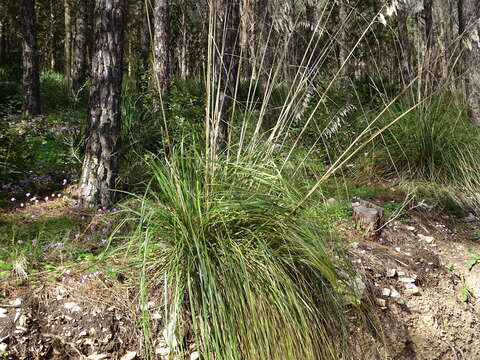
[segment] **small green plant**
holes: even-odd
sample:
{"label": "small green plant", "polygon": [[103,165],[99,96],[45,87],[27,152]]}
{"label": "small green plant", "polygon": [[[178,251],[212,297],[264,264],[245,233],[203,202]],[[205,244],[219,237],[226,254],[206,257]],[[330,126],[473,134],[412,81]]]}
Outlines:
{"label": "small green plant", "polygon": [[471,257],[466,263],[467,268],[470,272],[471,271],[473,267],[480,263],[480,255],[475,249],[471,249],[471,248],[466,251],[471,255]]}

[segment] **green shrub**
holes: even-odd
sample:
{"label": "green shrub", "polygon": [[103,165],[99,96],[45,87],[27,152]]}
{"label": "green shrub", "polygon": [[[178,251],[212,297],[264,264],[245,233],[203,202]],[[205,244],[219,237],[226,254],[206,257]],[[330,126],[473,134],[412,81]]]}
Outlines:
{"label": "green shrub", "polygon": [[[205,157],[195,151],[175,150],[167,164],[159,160],[149,162],[152,177],[147,196],[139,197],[140,205],[134,210],[138,223],[135,241],[143,249],[150,249],[149,244],[156,243],[162,245],[154,257],[144,257],[145,264],[153,259],[155,274],[144,273],[145,278],[153,276],[148,285],[157,289],[160,283],[164,289],[166,320],[172,323],[178,342],[187,334],[195,343],[202,356],[208,359],[332,359],[341,358],[346,348],[346,331],[340,291],[351,293],[346,273],[347,267],[340,256],[333,264],[333,256],[339,255],[326,229],[310,211],[292,212],[301,197],[291,183],[282,177],[273,163],[261,165],[241,162],[223,163],[215,170],[205,161]],[[326,218],[337,216],[336,210]]]}

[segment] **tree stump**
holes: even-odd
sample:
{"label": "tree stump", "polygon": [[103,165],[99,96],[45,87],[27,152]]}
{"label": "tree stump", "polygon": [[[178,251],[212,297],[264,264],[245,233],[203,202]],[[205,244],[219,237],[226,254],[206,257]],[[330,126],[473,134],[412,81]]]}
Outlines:
{"label": "tree stump", "polygon": [[369,202],[361,200],[359,202],[352,204],[353,208],[353,218],[355,222],[355,229],[361,230],[365,232],[365,237],[370,238],[375,237],[383,224],[383,208]]}

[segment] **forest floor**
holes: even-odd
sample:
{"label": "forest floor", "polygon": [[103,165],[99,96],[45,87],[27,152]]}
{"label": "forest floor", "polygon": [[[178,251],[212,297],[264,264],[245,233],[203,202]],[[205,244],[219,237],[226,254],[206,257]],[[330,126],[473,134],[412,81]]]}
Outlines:
{"label": "forest floor", "polygon": [[[345,219],[336,223],[350,258],[361,278],[360,285],[366,304],[366,313],[372,321],[369,328],[352,316],[351,330],[353,349],[362,359],[480,359],[480,220],[472,216],[462,218],[422,203],[386,224],[377,239],[365,238],[356,230],[352,219]],[[66,248],[67,244],[52,243],[49,247],[51,254],[58,252],[55,263],[25,280],[8,278],[0,281],[0,358],[15,359],[143,359],[144,346],[152,346],[158,359],[167,359],[169,351],[165,341],[165,322],[154,288],[148,301],[139,298],[137,285],[134,280],[138,273],[123,266],[122,254],[102,262],[95,260],[74,265],[66,260],[73,248]],[[86,232],[101,214],[77,210],[74,199],[63,196],[44,204],[3,212],[0,224],[5,229],[14,218],[17,224],[28,226],[38,222],[45,224],[66,216]],[[185,359],[198,359],[199,355],[194,344],[188,344]],[[100,245],[92,241],[89,249],[82,248],[81,254],[95,253]],[[374,197],[368,200],[384,207],[388,200]],[[142,333],[148,330],[152,344],[142,343]],[[147,309],[151,319],[148,323],[143,320]]]}

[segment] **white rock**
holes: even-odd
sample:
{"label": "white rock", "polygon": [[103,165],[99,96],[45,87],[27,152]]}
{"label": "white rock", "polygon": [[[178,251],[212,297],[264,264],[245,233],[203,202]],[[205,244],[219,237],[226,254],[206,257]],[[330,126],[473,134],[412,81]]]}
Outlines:
{"label": "white rock", "polygon": [[382,291],[382,296],[384,296],[389,297],[391,294],[391,289],[387,288],[383,288]]}
{"label": "white rock", "polygon": [[402,251],[401,250],[401,248],[399,247],[395,247],[395,250],[398,252]]}
{"label": "white rock", "polygon": [[405,228],[409,231],[413,231],[417,229],[413,226],[408,226]]}
{"label": "white rock", "polygon": [[152,314],[152,319],[157,320],[161,320],[162,318],[161,314],[157,312]]}
{"label": "white rock", "polygon": [[150,300],[147,304],[147,309],[150,309],[154,307],[155,306],[155,302],[151,301]]}
{"label": "white rock", "polygon": [[400,297],[400,293],[394,288],[391,288],[391,292],[390,297],[394,298],[398,298]]}
{"label": "white rock", "polygon": [[0,318],[6,318],[7,316],[8,310],[4,308],[0,308]]}
{"label": "white rock", "polygon": [[394,268],[390,268],[392,269],[387,269],[386,271],[386,275],[388,278],[392,278],[396,276],[397,270]]}
{"label": "white rock", "polygon": [[360,276],[356,276],[353,280],[351,285],[353,289],[353,291],[357,297],[358,298],[362,298],[366,290],[366,286],[361,277]]}
{"label": "white rock", "polygon": [[416,279],[412,277],[401,277],[403,278],[399,278],[398,281],[405,283],[414,283]]}
{"label": "white rock", "polygon": [[397,274],[399,277],[405,276],[407,274],[403,271],[398,271]]}
{"label": "white rock", "polygon": [[130,351],[128,352],[119,359],[121,360],[134,360],[137,356],[137,352],[133,351]]}
{"label": "white rock", "polygon": [[21,305],[23,300],[22,298],[19,298],[15,299],[16,300],[10,302],[11,304],[12,305],[16,307],[22,306]]}
{"label": "white rock", "polygon": [[377,298],[376,301],[377,305],[381,307],[386,307],[386,301],[385,299]]}
{"label": "white rock", "polygon": [[166,347],[160,347],[155,349],[155,354],[161,356],[166,356],[170,354],[170,348]]}
{"label": "white rock", "polygon": [[69,310],[73,312],[77,312],[81,310],[81,308],[74,302],[68,302],[64,304],[65,309]]}
{"label": "white rock", "polygon": [[78,336],[82,337],[83,336],[87,336],[87,332],[84,330],[80,332]]}
{"label": "white rock", "polygon": [[92,354],[87,357],[87,359],[92,360],[102,360],[108,358],[108,355],[106,354]]}
{"label": "white rock", "polygon": [[2,353],[6,353],[8,349],[8,345],[4,343],[0,343],[0,356]]}
{"label": "white rock", "polygon": [[473,222],[477,220],[478,218],[471,213],[469,213],[469,215],[462,220],[465,222]]}
{"label": "white rock", "polygon": [[426,236],[421,234],[418,234],[419,239],[426,242],[430,244],[431,243],[434,241],[434,237],[430,236]]}
{"label": "white rock", "polygon": [[405,285],[405,293],[409,295],[416,295],[420,293],[420,292],[417,286],[411,283],[409,283]]}
{"label": "white rock", "polygon": [[193,351],[195,352],[192,352],[190,356],[190,360],[196,360],[200,359],[200,353],[197,351]]}

